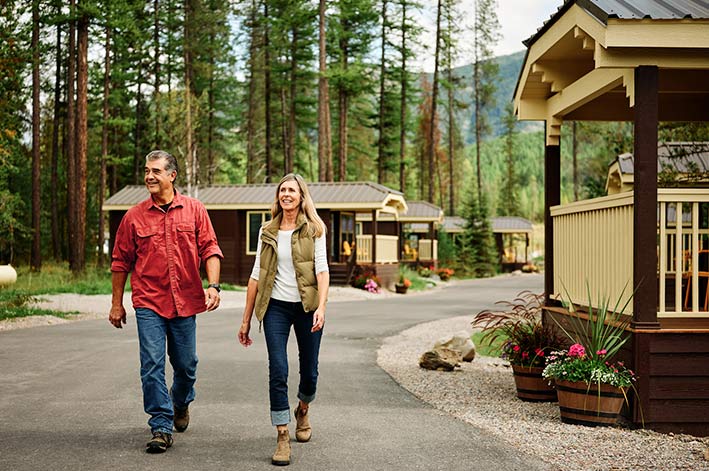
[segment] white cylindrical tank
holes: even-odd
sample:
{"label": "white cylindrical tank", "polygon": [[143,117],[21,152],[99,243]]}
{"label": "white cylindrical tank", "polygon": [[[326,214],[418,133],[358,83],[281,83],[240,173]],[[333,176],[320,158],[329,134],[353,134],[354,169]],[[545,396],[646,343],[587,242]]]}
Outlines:
{"label": "white cylindrical tank", "polygon": [[9,285],[14,284],[17,279],[17,272],[12,266],[8,264],[9,265],[0,265],[0,286]]}

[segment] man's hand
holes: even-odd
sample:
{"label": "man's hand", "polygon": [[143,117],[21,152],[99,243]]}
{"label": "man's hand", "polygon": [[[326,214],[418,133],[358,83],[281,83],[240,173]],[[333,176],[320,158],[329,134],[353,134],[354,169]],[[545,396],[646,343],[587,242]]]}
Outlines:
{"label": "man's hand", "polygon": [[220,295],[218,291],[213,287],[209,287],[205,291],[206,301],[207,299],[206,306],[206,310],[211,311],[215,310],[220,304]]}
{"label": "man's hand", "polygon": [[115,306],[114,304],[111,309],[109,315],[109,321],[114,327],[118,328],[122,328],[122,324],[126,324],[126,311],[122,305]]}

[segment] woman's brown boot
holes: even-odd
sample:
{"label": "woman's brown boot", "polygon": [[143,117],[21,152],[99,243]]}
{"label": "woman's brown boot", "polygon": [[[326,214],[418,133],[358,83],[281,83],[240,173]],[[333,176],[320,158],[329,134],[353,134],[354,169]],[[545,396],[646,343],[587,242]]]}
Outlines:
{"label": "woman's brown boot", "polygon": [[285,466],[290,464],[291,449],[290,442],[290,438],[288,429],[278,432],[277,447],[272,457],[272,464],[279,466]]}
{"label": "woman's brown boot", "polygon": [[304,410],[299,406],[295,409],[294,413],[296,420],[296,440],[299,442],[307,442],[311,439],[312,431],[309,422],[308,413],[308,409]]}

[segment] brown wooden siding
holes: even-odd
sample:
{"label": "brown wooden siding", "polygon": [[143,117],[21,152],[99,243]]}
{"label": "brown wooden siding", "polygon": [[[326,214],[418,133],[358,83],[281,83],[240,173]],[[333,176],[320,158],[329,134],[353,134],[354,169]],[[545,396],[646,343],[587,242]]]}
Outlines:
{"label": "brown wooden siding", "polygon": [[[398,235],[397,228],[397,222],[391,221],[387,221],[383,222],[378,220],[377,225],[378,234],[383,235]],[[363,234],[372,234],[372,222],[363,222]]]}

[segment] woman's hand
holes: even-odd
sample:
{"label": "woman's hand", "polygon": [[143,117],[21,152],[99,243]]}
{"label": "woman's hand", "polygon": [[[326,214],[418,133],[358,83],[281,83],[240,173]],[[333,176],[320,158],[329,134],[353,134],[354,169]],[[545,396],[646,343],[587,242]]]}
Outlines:
{"label": "woman's hand", "polygon": [[311,328],[311,332],[316,332],[322,329],[324,325],[325,319],[325,307],[320,307],[314,312],[313,319],[313,327]]}
{"label": "woman's hand", "polygon": [[238,339],[241,344],[245,347],[249,347],[253,343],[251,338],[249,337],[250,327],[250,321],[244,321],[241,326],[238,332]]}

